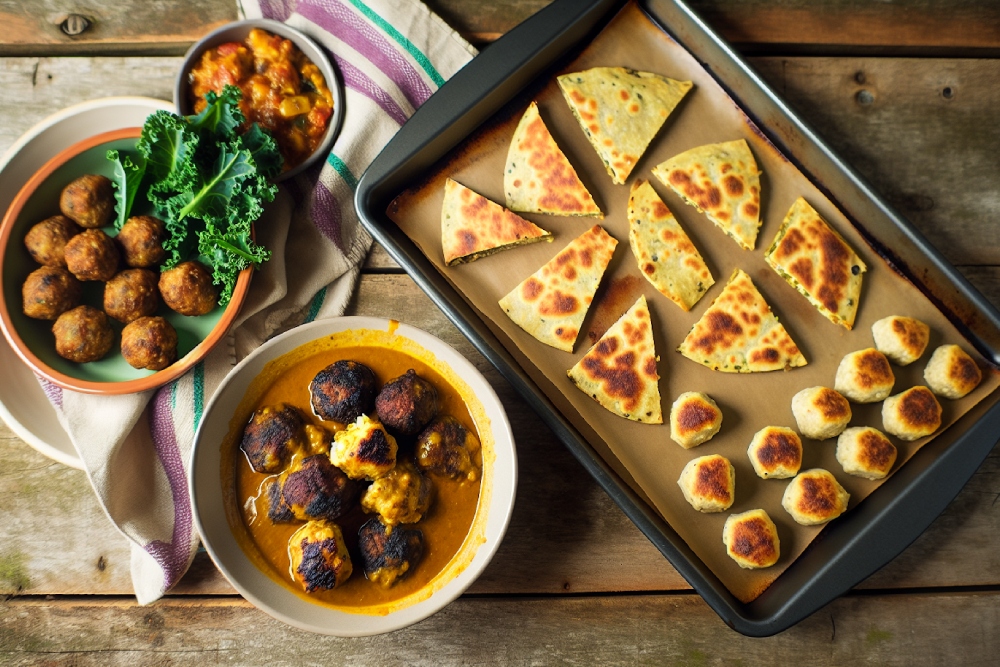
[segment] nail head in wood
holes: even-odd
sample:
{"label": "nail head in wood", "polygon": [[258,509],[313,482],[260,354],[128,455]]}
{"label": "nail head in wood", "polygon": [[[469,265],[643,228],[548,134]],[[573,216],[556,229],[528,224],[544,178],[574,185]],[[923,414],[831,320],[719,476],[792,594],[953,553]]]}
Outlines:
{"label": "nail head in wood", "polygon": [[78,36],[87,30],[91,24],[90,20],[83,16],[78,14],[70,14],[60,25],[61,30],[68,36]]}

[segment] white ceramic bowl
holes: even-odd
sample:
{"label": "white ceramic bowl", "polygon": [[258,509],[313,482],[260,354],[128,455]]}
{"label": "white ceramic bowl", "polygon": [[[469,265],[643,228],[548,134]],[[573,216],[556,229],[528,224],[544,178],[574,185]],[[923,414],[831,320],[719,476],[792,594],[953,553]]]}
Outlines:
{"label": "white ceramic bowl", "polygon": [[[308,631],[341,636],[364,636],[400,629],[430,616],[460,595],[484,569],[499,546],[511,516],[516,488],[516,457],[512,433],[503,407],[492,388],[470,362],[441,340],[421,330],[376,317],[345,317],[313,322],[291,330],[265,343],[240,363],[225,379],[207,407],[195,438],[192,456],[190,487],[196,526],[213,561],[237,590],[254,605],[283,622]],[[234,535],[226,516],[227,500],[222,481],[223,444],[227,439],[231,422],[252,380],[258,376],[268,363],[305,344],[343,331],[374,330],[402,337],[430,352],[435,368],[450,369],[467,386],[472,398],[480,403],[486,420],[478,425],[484,446],[484,462],[479,505],[472,529],[452,563],[465,562],[464,568],[448,567],[421,592],[411,596],[386,615],[373,615],[340,610],[315,603],[272,579],[251,562]],[[490,457],[483,428],[491,429],[494,453]]]}

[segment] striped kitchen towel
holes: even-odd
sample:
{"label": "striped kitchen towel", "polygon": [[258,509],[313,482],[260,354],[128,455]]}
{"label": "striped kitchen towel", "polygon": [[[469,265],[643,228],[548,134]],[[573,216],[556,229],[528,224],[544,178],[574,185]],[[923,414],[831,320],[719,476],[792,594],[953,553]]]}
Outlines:
{"label": "striped kitchen towel", "polygon": [[248,298],[231,333],[193,371],[159,390],[125,396],[97,397],[64,390],[43,381],[43,386],[73,442],[104,510],[132,545],[131,576],[138,601],[143,605],[158,599],[184,575],[198,547],[187,484],[187,471],[194,434],[206,404],[226,373],[243,357],[281,329],[302,321],[343,314],[372,241],[361,225],[353,206],[353,191],[361,174],[415,109],[475,55],[475,50],[421,3],[406,0],[240,0],[240,10],[247,18],[261,16],[287,22],[312,37],[331,53],[346,88],[343,129],[325,163],[282,185],[278,197],[257,223],[258,241],[273,251],[272,259],[254,274]]}

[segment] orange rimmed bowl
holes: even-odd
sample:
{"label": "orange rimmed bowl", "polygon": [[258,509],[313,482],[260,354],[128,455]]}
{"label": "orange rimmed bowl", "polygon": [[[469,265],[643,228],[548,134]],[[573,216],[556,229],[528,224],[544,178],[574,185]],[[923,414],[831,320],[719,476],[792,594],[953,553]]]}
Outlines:
{"label": "orange rimmed bowl", "polygon": [[[180,376],[202,359],[224,336],[234,321],[245,299],[249,285],[251,269],[245,269],[239,276],[230,303],[201,316],[189,317],[174,312],[162,304],[156,314],[165,317],[178,333],[178,360],[160,372],[132,368],[119,352],[121,324],[111,319],[116,335],[116,344],[104,358],[95,362],[77,363],[63,359],[55,351],[52,322],[32,319],[23,314],[21,288],[29,273],[39,267],[28,254],[23,242],[25,235],[34,224],[59,213],[59,196],[64,186],[83,174],[113,175],[113,163],[105,158],[108,149],[134,155],[141,128],[133,127],[98,134],[71,145],[50,160],[30,178],[14,198],[0,226],[0,329],[16,354],[39,375],[62,388],[93,394],[128,394],[156,388]],[[102,308],[104,282],[83,282],[83,303]],[[136,198],[132,214],[153,214],[140,193]],[[117,234],[112,224],[103,229],[111,236]]]}

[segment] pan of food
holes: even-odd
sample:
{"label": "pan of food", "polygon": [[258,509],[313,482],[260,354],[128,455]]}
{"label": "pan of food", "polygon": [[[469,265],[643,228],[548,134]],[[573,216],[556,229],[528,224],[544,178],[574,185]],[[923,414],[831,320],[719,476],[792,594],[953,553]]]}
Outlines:
{"label": "pan of food", "polygon": [[678,0],[568,2],[559,0],[508,34],[455,76],[412,117],[360,180],[355,201],[366,227],[534,408],[615,501],[728,624],[746,635],[769,636],[798,622],[884,565],[918,536],[963,486],[997,440],[1000,314],[858,176],[701,20]]}

